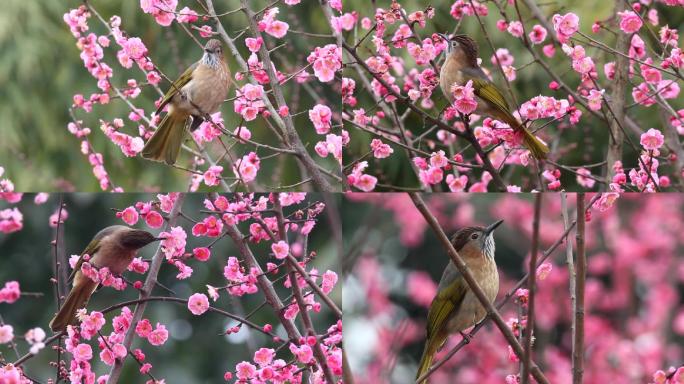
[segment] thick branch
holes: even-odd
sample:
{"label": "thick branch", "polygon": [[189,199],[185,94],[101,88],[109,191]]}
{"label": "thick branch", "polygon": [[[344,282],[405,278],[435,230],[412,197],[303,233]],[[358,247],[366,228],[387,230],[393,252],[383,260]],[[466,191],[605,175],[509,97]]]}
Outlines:
{"label": "thick branch", "polygon": [[298,341],[301,336],[300,332],[291,320],[285,317],[284,306],[277,294],[272,283],[264,273],[261,267],[258,263],[250,248],[245,244],[244,237],[237,226],[233,225],[228,225],[225,230],[233,240],[242,258],[250,269],[255,268],[257,276],[257,284],[263,293],[268,304],[272,307],[289,336],[290,340]]}

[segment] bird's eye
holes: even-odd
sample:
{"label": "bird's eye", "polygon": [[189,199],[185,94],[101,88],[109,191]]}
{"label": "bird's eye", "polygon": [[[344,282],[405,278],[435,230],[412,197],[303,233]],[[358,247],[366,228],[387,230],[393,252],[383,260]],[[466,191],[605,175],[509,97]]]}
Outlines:
{"label": "bird's eye", "polygon": [[471,235],[471,239],[475,240],[476,239],[480,236],[476,233],[475,233]]}

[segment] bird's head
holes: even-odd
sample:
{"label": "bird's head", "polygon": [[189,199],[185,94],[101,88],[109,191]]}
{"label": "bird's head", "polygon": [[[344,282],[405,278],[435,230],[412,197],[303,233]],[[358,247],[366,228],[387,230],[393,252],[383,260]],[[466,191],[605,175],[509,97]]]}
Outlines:
{"label": "bird's head", "polygon": [[203,64],[213,68],[216,68],[220,62],[224,59],[223,54],[223,47],[221,41],[217,39],[210,39],[206,44],[204,48],[204,53],[201,61]]}
{"label": "bird's head", "polygon": [[453,246],[460,255],[465,258],[479,258],[483,255],[493,260],[495,252],[495,246],[493,236],[494,231],[504,220],[499,220],[486,227],[482,227],[478,226],[462,228],[454,234],[451,240]]}
{"label": "bird's head", "polygon": [[477,67],[478,47],[475,41],[467,35],[463,34],[454,35],[451,37],[445,34],[440,33],[438,34],[447,44],[446,52],[447,58],[452,57],[465,59],[470,66]]}
{"label": "bird's head", "polygon": [[117,239],[119,244],[124,248],[132,250],[136,250],[145,246],[155,241],[164,240],[164,237],[156,237],[149,232],[143,230],[135,229],[125,227],[116,233]]}

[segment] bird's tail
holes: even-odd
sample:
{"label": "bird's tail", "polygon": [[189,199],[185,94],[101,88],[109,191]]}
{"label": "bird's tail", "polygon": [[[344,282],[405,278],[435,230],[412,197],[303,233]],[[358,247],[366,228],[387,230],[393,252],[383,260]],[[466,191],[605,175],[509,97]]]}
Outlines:
{"label": "bird's tail", "polygon": [[179,153],[185,133],[185,122],[187,117],[183,114],[170,111],[162,120],[157,129],[145,145],[142,152],[142,157],[157,161],[163,161],[171,165],[175,163]]}
{"label": "bird's tail", "polygon": [[504,116],[499,116],[508,124],[513,128],[515,132],[522,135],[522,143],[532,154],[535,158],[540,160],[546,158],[549,148],[515,119],[512,115],[508,114]]}
{"label": "bird's tail", "polygon": [[94,290],[97,285],[93,281],[91,285],[87,282],[73,287],[71,291],[68,295],[60,310],[50,322],[49,326],[54,332],[63,331],[70,324],[74,321],[77,310],[86,306],[89,299]]}
{"label": "bird's tail", "polygon": [[[418,370],[416,376],[416,380],[426,373],[429,369],[433,360],[435,354],[439,348],[440,344],[428,339],[426,342],[425,346],[420,362]],[[427,384],[428,380],[427,379],[418,384]]]}
{"label": "bird's tail", "polygon": [[528,130],[523,128],[523,144],[532,154],[536,158],[541,160],[546,158],[549,148]]}

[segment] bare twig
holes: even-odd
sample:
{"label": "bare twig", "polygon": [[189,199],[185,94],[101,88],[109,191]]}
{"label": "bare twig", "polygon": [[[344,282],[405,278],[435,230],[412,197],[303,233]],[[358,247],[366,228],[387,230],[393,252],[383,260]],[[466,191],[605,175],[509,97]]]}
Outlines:
{"label": "bare twig", "polygon": [[[53,250],[55,281],[55,296],[57,312],[59,312],[61,305],[61,299],[62,291],[65,289],[64,284],[59,284],[67,280],[62,278],[64,274],[61,268],[61,257],[60,253],[64,241],[63,236],[64,229],[62,225],[63,223],[62,214],[64,206],[63,194],[60,194],[59,199],[59,205],[55,233],[55,238],[53,246]],[[57,342],[56,354],[57,352],[55,383],[59,383],[60,379],[61,355],[61,336],[59,336]]]}
{"label": "bare twig", "polygon": [[584,334],[584,303],[585,287],[586,269],[585,228],[586,215],[585,208],[584,193],[577,193],[577,230],[576,235],[577,257],[577,263],[576,267],[577,271],[576,291],[575,293],[577,302],[576,303],[573,322],[575,330],[573,341],[572,369],[573,371],[573,384],[581,384],[583,376]]}
{"label": "bare twig", "polygon": [[537,256],[539,245],[539,231],[541,207],[541,202],[543,194],[537,193],[535,197],[532,242],[532,246],[529,265],[528,282],[528,292],[527,321],[524,330],[524,358],[522,361],[521,383],[525,384],[529,383],[529,376],[532,348],[532,342],[534,323],[535,294],[536,286],[536,274]]}

